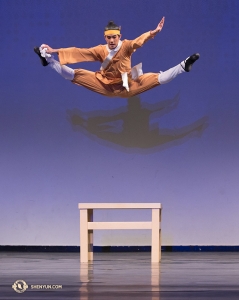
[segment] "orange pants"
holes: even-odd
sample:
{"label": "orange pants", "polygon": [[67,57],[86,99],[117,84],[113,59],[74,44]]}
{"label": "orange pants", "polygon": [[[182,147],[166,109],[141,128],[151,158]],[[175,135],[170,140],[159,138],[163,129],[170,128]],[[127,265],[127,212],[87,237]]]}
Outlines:
{"label": "orange pants", "polygon": [[122,85],[122,83],[112,84],[105,84],[96,78],[95,73],[87,70],[81,69],[75,69],[75,75],[72,81],[73,83],[84,87],[90,90],[105,96],[111,97],[115,97],[128,98],[142,93],[159,85],[158,77],[159,73],[147,73],[142,75],[135,80],[129,79],[129,93]]}

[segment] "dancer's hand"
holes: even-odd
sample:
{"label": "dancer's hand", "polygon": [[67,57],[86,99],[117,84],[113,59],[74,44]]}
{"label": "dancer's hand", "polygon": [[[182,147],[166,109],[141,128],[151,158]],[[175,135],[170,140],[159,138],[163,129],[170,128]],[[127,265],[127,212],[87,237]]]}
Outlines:
{"label": "dancer's hand", "polygon": [[46,48],[46,50],[47,48],[46,53],[52,54],[53,53],[57,53],[58,51],[58,49],[54,49],[49,46],[50,45],[43,44],[42,43],[41,48]]}
{"label": "dancer's hand", "polygon": [[151,33],[153,35],[155,35],[162,30],[164,24],[165,18],[166,17],[163,17],[155,30],[152,30]]}

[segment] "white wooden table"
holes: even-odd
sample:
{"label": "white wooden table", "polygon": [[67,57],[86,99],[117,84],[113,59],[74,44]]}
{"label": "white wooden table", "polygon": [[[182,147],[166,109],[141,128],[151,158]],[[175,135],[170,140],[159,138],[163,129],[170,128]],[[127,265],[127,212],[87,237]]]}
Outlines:
{"label": "white wooden table", "polygon": [[[162,205],[159,203],[79,203],[78,207],[80,211],[80,260],[82,263],[94,260],[93,259],[93,230],[99,229],[103,230],[114,229],[149,229],[152,231],[151,244],[151,262],[159,262],[161,259],[161,215]],[[152,209],[152,220],[148,222],[93,222],[93,210],[96,209]]]}

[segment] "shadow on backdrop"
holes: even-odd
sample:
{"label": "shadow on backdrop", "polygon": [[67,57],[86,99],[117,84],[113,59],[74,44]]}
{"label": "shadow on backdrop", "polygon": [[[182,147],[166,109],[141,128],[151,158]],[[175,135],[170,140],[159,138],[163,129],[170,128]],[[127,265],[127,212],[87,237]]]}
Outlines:
{"label": "shadow on backdrop", "polygon": [[176,129],[160,129],[157,122],[150,124],[150,118],[153,113],[153,118],[159,118],[175,109],[179,102],[179,92],[174,98],[162,101],[153,104],[143,103],[142,105],[139,96],[129,98],[127,106],[112,110],[93,111],[85,113],[79,109],[67,110],[67,117],[72,125],[73,130],[80,131],[92,139],[96,140],[100,143],[121,151],[133,153],[149,153],[156,152],[160,150],[180,144],[195,136],[200,137],[205,129],[208,127],[208,117],[205,116],[186,126]]}

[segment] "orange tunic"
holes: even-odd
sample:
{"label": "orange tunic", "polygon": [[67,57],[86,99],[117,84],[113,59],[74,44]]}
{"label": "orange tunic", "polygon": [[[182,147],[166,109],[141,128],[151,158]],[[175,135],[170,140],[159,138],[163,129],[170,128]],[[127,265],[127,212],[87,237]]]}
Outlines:
{"label": "orange tunic", "polygon": [[[72,82],[85,87],[100,94],[113,97],[129,97],[143,92],[155,86],[159,85],[158,78],[158,73],[151,73],[145,74],[134,80],[131,79],[131,55],[146,42],[155,37],[148,32],[133,40],[123,40],[120,48],[113,57],[104,70],[93,72],[81,69],[75,69],[75,76]],[[109,54],[107,45],[98,45],[98,46],[86,49],[87,48],[77,48],[73,47],[69,48],[61,48],[59,51],[59,60],[61,64],[69,64],[90,61],[98,61],[103,62]],[[126,73],[128,74],[130,91],[128,92],[122,85],[122,79],[121,74]]]}

